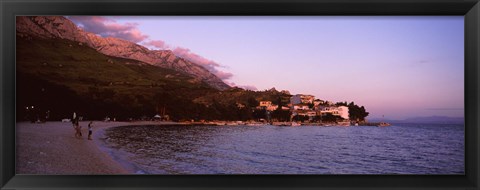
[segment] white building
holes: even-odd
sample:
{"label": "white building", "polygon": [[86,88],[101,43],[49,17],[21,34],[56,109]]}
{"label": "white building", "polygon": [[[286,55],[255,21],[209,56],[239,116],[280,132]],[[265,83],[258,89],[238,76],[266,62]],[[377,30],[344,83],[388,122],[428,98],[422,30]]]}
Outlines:
{"label": "white building", "polygon": [[292,113],[293,116],[297,115],[302,116],[314,117],[318,114],[314,111],[310,110],[294,110]]}
{"label": "white building", "polygon": [[278,107],[278,105],[274,105],[272,104],[268,106],[267,105],[266,110],[271,111],[273,111],[277,109]]}
{"label": "white building", "polygon": [[343,118],[344,119],[349,119],[349,108],[346,106],[339,106],[338,108],[338,112],[339,116]]}
{"label": "white building", "polygon": [[307,111],[307,116],[311,117],[315,117],[317,115],[315,111]]}
{"label": "white building", "polygon": [[308,105],[304,104],[296,104],[294,105],[293,106],[293,110],[309,110],[310,109]]}
{"label": "white building", "polygon": [[326,106],[318,106],[317,108],[317,112],[318,112],[322,115],[329,113],[335,116],[339,116],[343,118],[344,119],[349,119],[349,110],[347,106],[341,106],[337,107],[333,106],[329,106],[325,107]]}

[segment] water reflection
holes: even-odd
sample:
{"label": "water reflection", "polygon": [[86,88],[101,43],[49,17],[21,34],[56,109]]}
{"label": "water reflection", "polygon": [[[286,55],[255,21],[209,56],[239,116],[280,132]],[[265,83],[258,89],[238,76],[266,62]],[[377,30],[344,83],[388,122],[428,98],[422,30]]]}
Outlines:
{"label": "water reflection", "polygon": [[260,127],[244,126],[129,126],[113,128],[106,131],[107,143],[112,149],[123,151],[130,154],[120,156],[136,165],[143,170],[149,173],[186,174],[366,174],[462,174],[464,170],[464,146],[463,141],[464,131],[462,126],[442,125],[398,125],[386,128],[368,127],[313,127],[309,126],[295,127],[286,127],[264,126]]}

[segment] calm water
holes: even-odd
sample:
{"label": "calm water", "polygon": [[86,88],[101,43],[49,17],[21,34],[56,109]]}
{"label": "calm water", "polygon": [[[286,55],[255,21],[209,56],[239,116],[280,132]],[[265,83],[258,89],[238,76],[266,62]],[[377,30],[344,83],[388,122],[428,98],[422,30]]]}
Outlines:
{"label": "calm water", "polygon": [[164,174],[464,174],[464,125],[398,124],[388,127],[359,126],[355,127],[324,127],[312,126],[290,127],[264,126],[128,126],[111,128],[105,131],[105,142],[111,151],[114,157],[133,166],[137,173]]}

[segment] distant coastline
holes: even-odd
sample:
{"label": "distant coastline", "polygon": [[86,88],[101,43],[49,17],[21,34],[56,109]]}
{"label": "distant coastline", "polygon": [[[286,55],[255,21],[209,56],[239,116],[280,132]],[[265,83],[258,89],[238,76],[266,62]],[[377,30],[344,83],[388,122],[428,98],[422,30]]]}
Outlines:
{"label": "distant coastline", "polygon": [[374,122],[378,122],[382,121],[390,123],[408,123],[429,124],[464,124],[465,122],[465,118],[463,117],[457,117],[437,116],[430,116],[426,117],[418,117],[403,119],[404,120],[398,119],[390,119],[386,118],[384,119],[380,118],[376,118],[368,119],[370,121]]}

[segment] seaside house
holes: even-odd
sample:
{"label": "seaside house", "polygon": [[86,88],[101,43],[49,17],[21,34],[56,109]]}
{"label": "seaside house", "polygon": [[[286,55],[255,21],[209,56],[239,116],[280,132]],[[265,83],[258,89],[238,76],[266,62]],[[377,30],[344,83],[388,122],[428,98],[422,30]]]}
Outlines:
{"label": "seaside house", "polygon": [[292,110],[310,110],[309,106],[305,104],[294,104],[292,108],[294,109]]}
{"label": "seaside house", "polygon": [[344,119],[349,119],[349,110],[347,106],[337,106],[339,107],[333,106],[317,106],[316,108],[317,114],[321,115],[325,115],[329,113],[333,115],[342,117]]}
{"label": "seaside house", "polygon": [[339,116],[343,118],[344,119],[349,119],[349,108],[346,106],[340,106],[336,109],[338,109],[338,112]]}
{"label": "seaside house", "polygon": [[259,106],[264,107],[268,107],[272,105],[272,102],[270,101],[260,101],[259,104]]}
{"label": "seaside house", "polygon": [[312,110],[293,110],[292,112],[292,116],[290,117],[299,116],[305,116],[309,118],[309,120],[313,120],[315,116],[316,117],[317,116],[317,112]]}
{"label": "seaside house", "polygon": [[278,107],[278,105],[277,105],[272,104],[268,106],[267,105],[266,110],[271,111],[273,111],[277,109]]}
{"label": "seaside house", "polygon": [[338,108],[334,106],[320,106],[320,110],[322,114],[330,113],[334,115],[338,115]]}
{"label": "seaside house", "polygon": [[306,115],[312,118],[313,117],[317,116],[317,113],[315,111],[311,110],[307,110]]}
{"label": "seaside house", "polygon": [[[257,109],[263,109],[263,108],[267,110],[268,111],[274,111],[278,109],[278,105],[272,104],[268,105],[270,106],[257,106]],[[285,111],[288,110],[290,110],[290,108],[288,107],[282,106],[281,109]]]}

